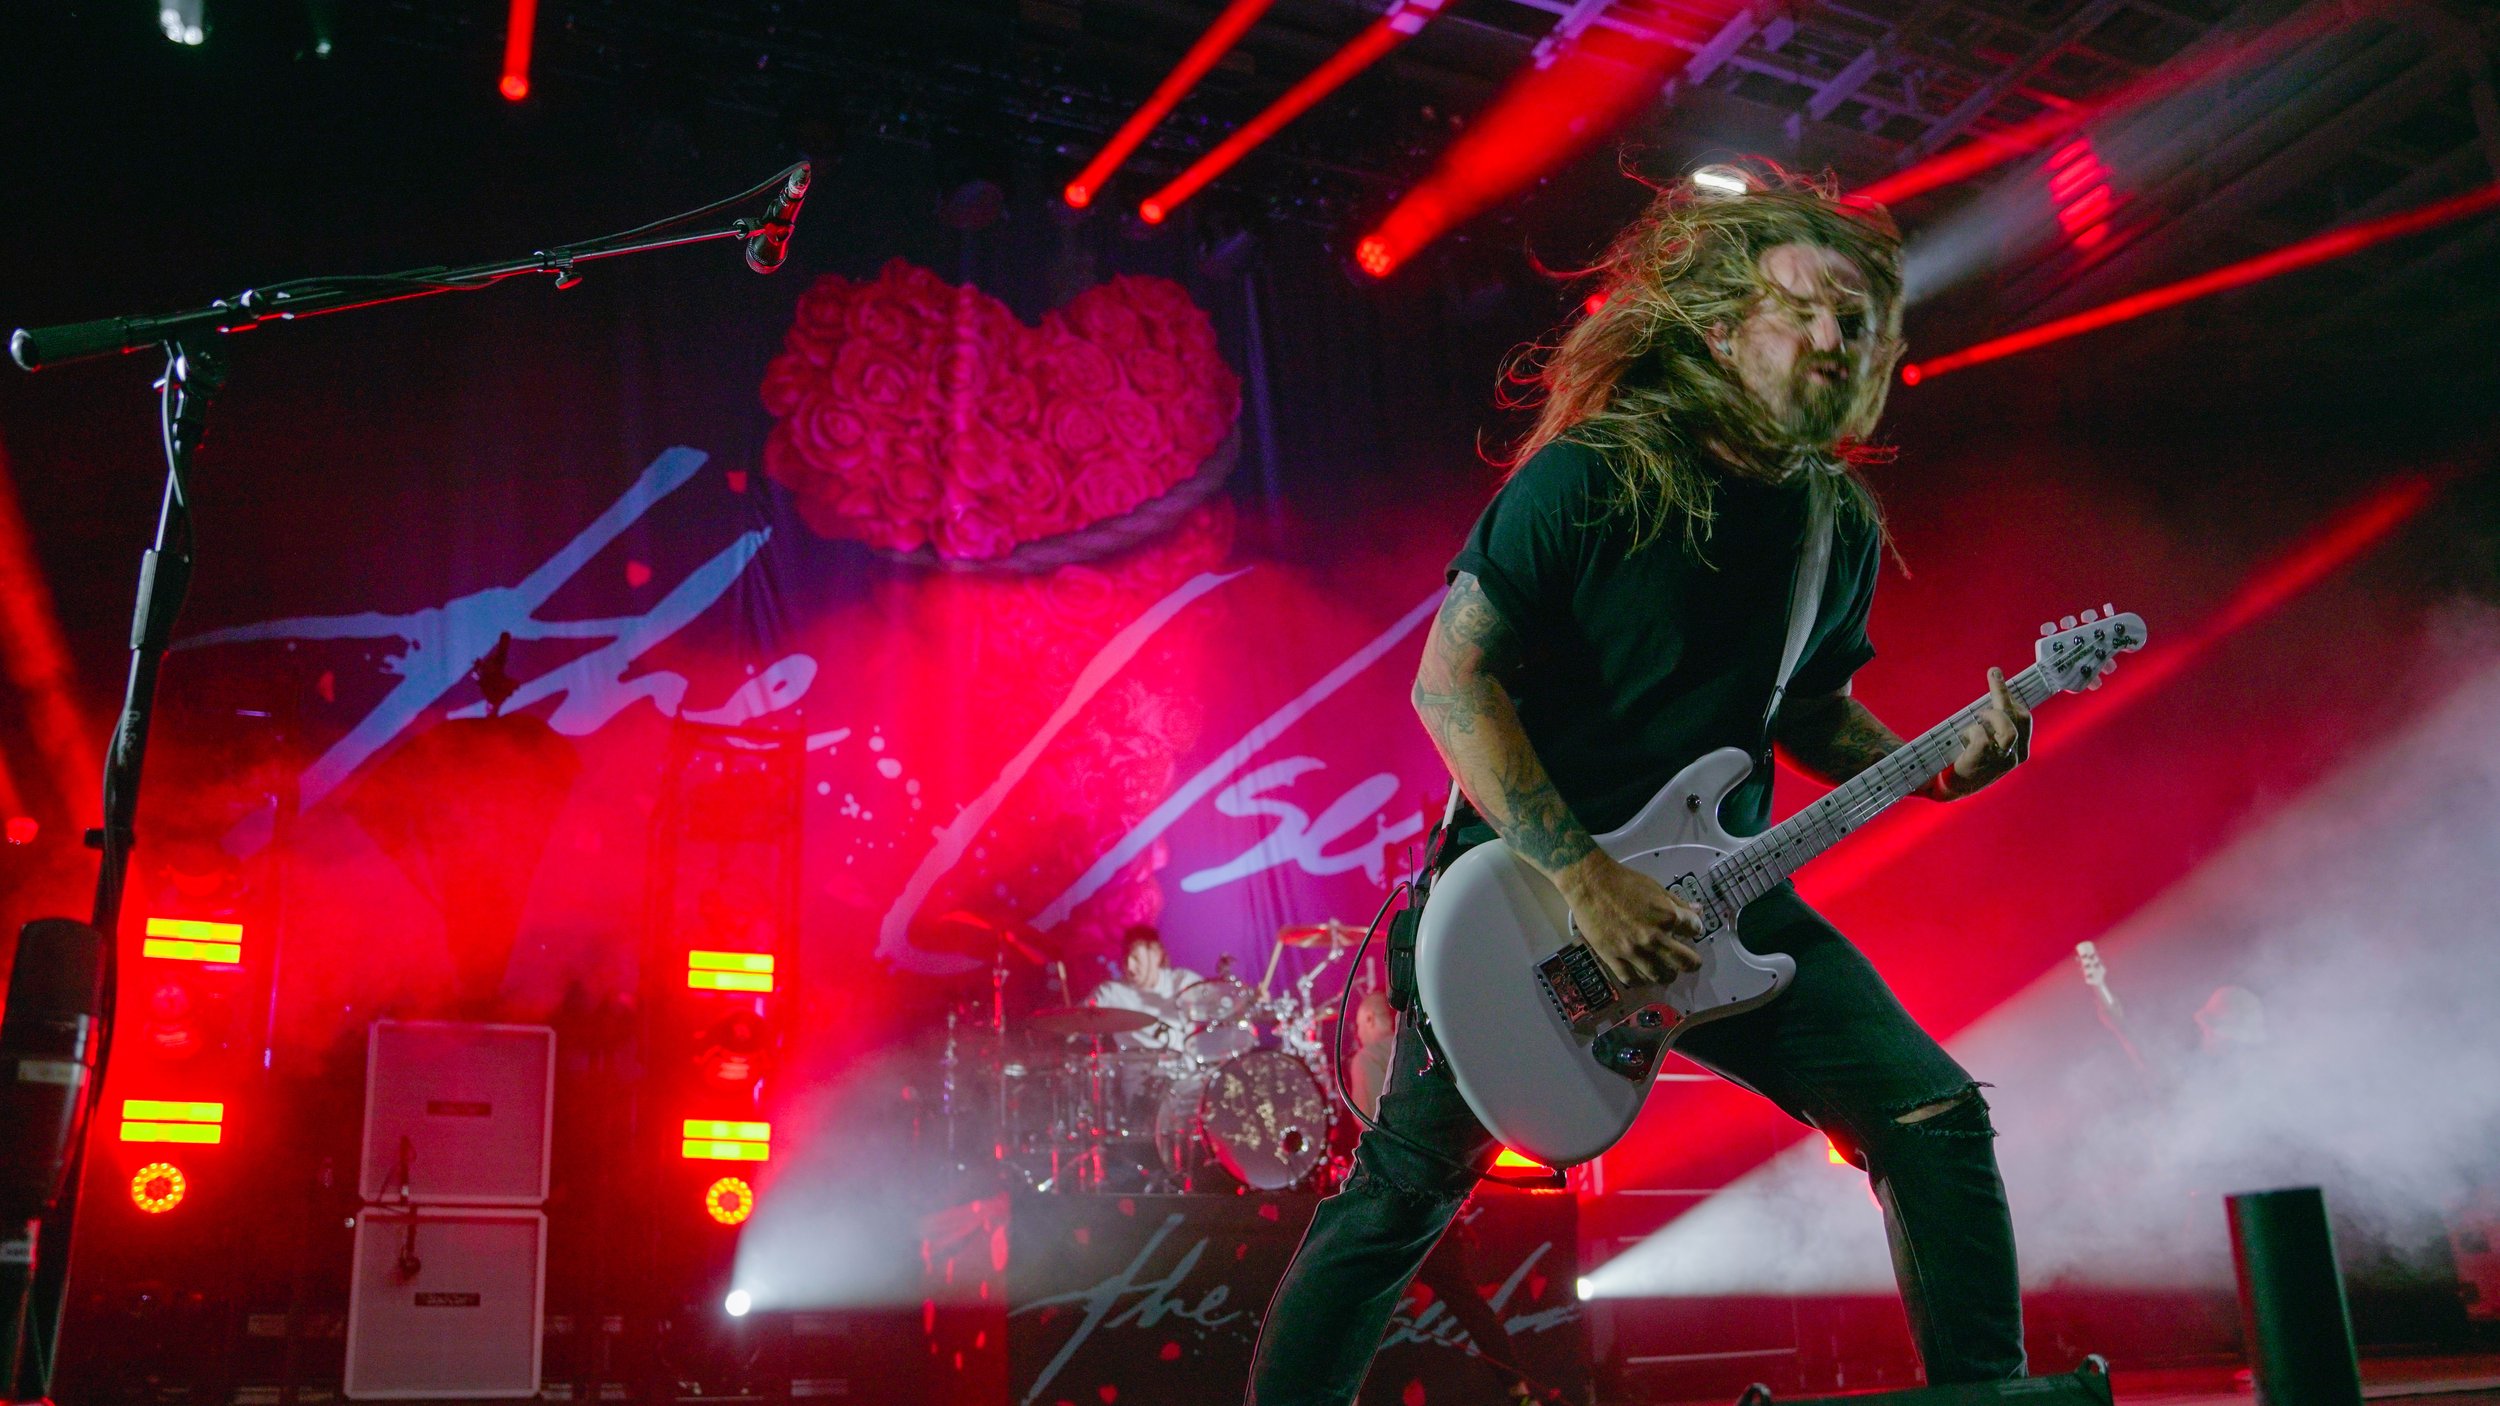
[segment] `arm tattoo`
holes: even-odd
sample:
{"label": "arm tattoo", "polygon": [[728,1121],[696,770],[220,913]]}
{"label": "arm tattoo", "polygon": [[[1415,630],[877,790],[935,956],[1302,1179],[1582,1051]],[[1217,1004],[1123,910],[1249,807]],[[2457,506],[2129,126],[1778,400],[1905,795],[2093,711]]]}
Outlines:
{"label": "arm tattoo", "polygon": [[1504,680],[1516,673],[1524,655],[1521,641],[1470,573],[1459,573],[1437,615],[1412,694],[1418,713],[1460,783],[1490,823],[1523,857],[1551,877],[1592,851],[1595,843],[1558,793],[1522,729]]}
{"label": "arm tattoo", "polygon": [[1843,693],[1795,701],[1783,708],[1777,739],[1796,763],[1819,780],[1836,785],[1864,771],[1901,746],[1903,741],[1859,702]]}

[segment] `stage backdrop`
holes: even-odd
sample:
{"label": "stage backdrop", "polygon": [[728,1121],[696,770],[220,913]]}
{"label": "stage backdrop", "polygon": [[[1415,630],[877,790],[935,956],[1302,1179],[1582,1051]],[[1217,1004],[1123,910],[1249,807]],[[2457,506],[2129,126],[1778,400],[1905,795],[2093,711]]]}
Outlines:
{"label": "stage backdrop", "polygon": [[[168,687],[225,696],[236,678],[285,678],[294,784],[281,1012],[314,1039],[340,1017],[490,995],[499,1013],[529,1016],[577,985],[594,994],[631,987],[668,731],[681,720],[805,735],[801,921],[808,984],[838,1012],[858,1009],[838,993],[895,978],[965,976],[978,964],[931,930],[948,913],[1037,929],[1067,958],[1079,999],[1133,924],[1156,924],[1183,966],[1261,974],[1282,924],[1368,919],[1412,864],[1447,781],[1404,699],[1447,556],[1480,494],[1300,514],[1280,533],[1281,503],[1246,509],[1242,378],[1186,289],[1161,276],[1114,276],[1028,322],[988,295],[897,259],[867,280],[823,275],[781,317],[779,350],[745,392],[766,434],[755,454],[686,436],[590,491],[533,492],[528,462],[405,487],[403,536],[348,523],[286,544],[282,612],[214,600],[205,614],[239,618],[185,634]],[[492,710],[472,667],[505,640],[506,717],[527,717],[530,761],[426,744],[428,731]],[[492,862],[509,875],[483,912],[441,877]],[[501,987],[455,976],[486,966],[518,933]],[[770,896],[722,892],[713,908],[729,923]],[[238,857],[272,834],[253,822],[218,837]],[[435,818],[414,843],[399,818],[414,808]],[[1286,953],[1279,982],[1307,970],[1308,956]],[[156,804],[176,814],[192,799],[177,786]]]}

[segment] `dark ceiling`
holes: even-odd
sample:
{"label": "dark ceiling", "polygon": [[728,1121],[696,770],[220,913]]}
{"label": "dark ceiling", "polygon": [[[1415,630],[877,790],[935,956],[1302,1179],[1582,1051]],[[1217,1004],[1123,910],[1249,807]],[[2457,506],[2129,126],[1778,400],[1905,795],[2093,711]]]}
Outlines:
{"label": "dark ceiling", "polygon": [[[2040,152],[1899,207],[1914,250],[1952,247],[1954,272],[1913,314],[1917,355],[1931,354],[2500,180],[2500,114],[2491,79],[2500,8],[2454,0],[1458,0],[1411,41],[1288,128],[1185,209],[1184,238],[1289,223],[1341,253],[1523,69],[1593,26],[1640,30],[1690,54],[1645,112],[1541,188],[1468,226],[1400,277],[1514,278],[1585,253],[1640,197],[1616,166],[1671,173],[1715,152],[1754,151],[1861,184],[2041,115],[2136,94],[2087,125],[2116,197],[2099,244],[2083,250],[2061,236]],[[853,0],[813,4],[718,0],[541,0],[535,103],[601,104],[646,146],[746,159],[885,143],[916,153],[938,173],[1046,193],[1076,170],[1209,23],[1219,0]],[[2500,395],[2500,214],[2488,212],[2295,275],[2095,335],[2091,355],[2060,361],[2061,377],[2195,380],[2208,395],[2479,403]],[[300,68],[325,64],[315,45],[474,69],[485,92],[503,47],[500,2],[266,0],[249,7],[208,0],[211,46],[249,43]],[[1359,0],[1281,0],[1133,158],[1102,204],[1127,209],[1376,18],[1384,6]],[[127,20],[120,7],[81,3],[56,13],[51,35]]]}

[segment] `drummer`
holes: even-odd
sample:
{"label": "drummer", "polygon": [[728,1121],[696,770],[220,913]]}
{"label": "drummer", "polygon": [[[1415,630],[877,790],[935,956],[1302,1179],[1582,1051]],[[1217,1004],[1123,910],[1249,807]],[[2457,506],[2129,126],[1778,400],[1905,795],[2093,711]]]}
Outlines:
{"label": "drummer", "polygon": [[1177,998],[1180,992],[1203,979],[1195,972],[1171,964],[1157,929],[1146,924],[1129,927],[1123,938],[1123,980],[1109,980],[1096,987],[1089,998],[1092,1005],[1144,1011],[1165,1023],[1113,1037],[1122,1048],[1179,1051],[1186,1034],[1185,1018]]}

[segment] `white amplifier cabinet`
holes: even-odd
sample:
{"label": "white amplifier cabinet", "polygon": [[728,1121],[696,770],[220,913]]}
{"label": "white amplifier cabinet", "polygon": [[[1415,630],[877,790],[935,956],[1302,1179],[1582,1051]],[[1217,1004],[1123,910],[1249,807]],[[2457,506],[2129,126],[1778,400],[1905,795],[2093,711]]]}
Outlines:
{"label": "white amplifier cabinet", "polygon": [[548,1198],[555,1036],[551,1028],[536,1026],[379,1021],[370,1028],[360,1194],[366,1203],[534,1206]]}
{"label": "white amplifier cabinet", "polygon": [[540,1387],[546,1219],[535,1210],[366,1207],[357,1220],[346,1345],[344,1393],[350,1400],[523,1398],[535,1395]]}

